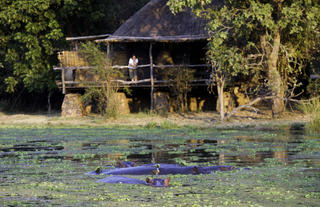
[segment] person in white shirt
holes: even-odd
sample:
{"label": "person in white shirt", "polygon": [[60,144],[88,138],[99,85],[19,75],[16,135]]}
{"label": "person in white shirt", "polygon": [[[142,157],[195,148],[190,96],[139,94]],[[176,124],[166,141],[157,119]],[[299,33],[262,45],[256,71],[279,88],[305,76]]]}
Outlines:
{"label": "person in white shirt", "polygon": [[138,59],[134,54],[129,60],[128,69],[129,67],[129,74],[131,81],[136,81],[138,80],[137,75],[137,73]]}

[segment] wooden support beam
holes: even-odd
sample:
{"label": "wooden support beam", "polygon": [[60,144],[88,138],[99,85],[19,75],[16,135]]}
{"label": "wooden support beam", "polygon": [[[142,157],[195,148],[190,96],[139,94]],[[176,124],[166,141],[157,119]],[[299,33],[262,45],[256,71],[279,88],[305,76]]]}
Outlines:
{"label": "wooden support beam", "polygon": [[151,42],[150,45],[149,49],[150,65],[150,71],[151,87],[151,99],[150,110],[153,111],[154,109],[154,84],[153,69],[153,63],[152,48],[153,44]]}
{"label": "wooden support beam", "polygon": [[100,35],[97,35],[87,36],[71,37],[66,37],[66,40],[68,41],[72,41],[87,40],[94,40],[104,38],[106,38],[110,36],[110,34],[104,34]]}
{"label": "wooden support beam", "polygon": [[310,77],[312,79],[320,79],[320,75],[315,74],[311,74]]}
{"label": "wooden support beam", "polygon": [[[76,66],[72,67],[55,67],[52,69],[57,70],[61,70],[66,69],[71,70],[75,70],[77,69],[82,70],[94,68],[93,66]],[[112,66],[112,68],[117,69],[126,69],[129,67],[127,66],[123,66],[116,65]],[[151,67],[150,66],[150,64],[147,64],[143,65],[138,65],[137,68]]]}
{"label": "wooden support beam", "polygon": [[154,65],[154,68],[189,68],[204,67],[209,67],[212,65],[208,64],[193,64],[195,65],[187,64],[181,64],[179,65]]}
{"label": "wooden support beam", "polygon": [[63,69],[61,70],[62,74],[62,93],[65,94],[66,94],[65,80],[65,69]]}
{"label": "wooden support beam", "polygon": [[[149,78],[147,79],[143,79],[136,81],[127,81],[118,79],[112,80],[110,81],[115,82],[121,83],[125,85],[133,85],[141,83],[150,83],[151,81],[151,79]],[[84,84],[82,83],[94,85],[95,84],[97,85],[102,84],[107,82],[105,81],[64,81],[65,85],[70,84]],[[198,80],[193,80],[189,82],[192,83],[196,83],[203,82],[207,84],[213,82],[212,79],[196,79]],[[173,80],[154,80],[154,84],[161,83],[171,83],[175,81]],[[62,82],[57,82],[58,85],[62,85]]]}
{"label": "wooden support beam", "polygon": [[107,44],[107,58],[110,59],[110,43],[109,42],[105,43]]}

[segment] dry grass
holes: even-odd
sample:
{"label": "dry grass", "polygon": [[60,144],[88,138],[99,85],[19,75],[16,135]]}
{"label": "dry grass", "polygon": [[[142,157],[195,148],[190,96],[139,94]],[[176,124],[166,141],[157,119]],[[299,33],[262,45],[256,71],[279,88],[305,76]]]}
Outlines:
{"label": "dry grass", "polygon": [[151,123],[154,125],[159,126],[170,123],[172,126],[176,126],[213,127],[221,128],[222,127],[240,127],[266,125],[289,125],[292,123],[303,122],[307,122],[307,117],[301,114],[287,112],[282,118],[276,119],[271,119],[271,112],[266,111],[262,114],[257,114],[246,111],[241,111],[233,118],[227,122],[219,122],[219,114],[215,112],[203,112],[195,113],[177,114],[173,113],[166,116],[161,116],[156,114],[138,113],[137,114],[121,115],[116,119],[106,119],[103,117],[95,115],[79,118],[69,118],[61,117],[59,113],[50,116],[45,114],[41,115],[32,115],[20,114],[10,115],[0,114],[0,126],[18,126],[20,125],[45,127],[48,126],[71,126],[69,127],[78,126],[140,126],[144,127]]}

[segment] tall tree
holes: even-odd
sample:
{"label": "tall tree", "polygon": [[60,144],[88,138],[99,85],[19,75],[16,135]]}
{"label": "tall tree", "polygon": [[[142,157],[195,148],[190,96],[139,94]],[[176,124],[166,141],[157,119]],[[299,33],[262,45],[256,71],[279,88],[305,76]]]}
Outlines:
{"label": "tall tree", "polygon": [[2,89],[8,92],[14,92],[17,86],[21,84],[30,91],[39,90],[55,87],[54,77],[52,74],[50,59],[54,53],[55,45],[59,39],[61,39],[63,35],[55,14],[61,3],[61,0],[35,0],[31,1],[27,0],[16,0],[10,1],[4,0],[0,0],[0,60],[2,63],[1,73],[6,87]]}
{"label": "tall tree", "polygon": [[[192,8],[195,14],[208,20],[208,30],[210,35],[209,42],[208,56],[211,61],[216,63],[218,67],[218,78],[224,80],[225,75],[235,75],[241,73],[247,73],[251,71],[264,73],[270,93],[274,97],[272,107],[273,114],[281,113],[284,109],[284,103],[283,99],[288,86],[291,83],[295,84],[297,75],[304,69],[306,64],[310,59],[320,35],[320,4],[318,0],[169,0],[168,4],[174,13],[181,11],[187,7]],[[223,86],[223,81],[219,87]]]}
{"label": "tall tree", "polygon": [[56,53],[57,48],[62,48],[63,36],[84,35],[89,35],[105,33],[111,33],[126,19],[138,9],[142,7],[148,0],[127,1],[123,0],[34,0],[14,0],[10,1],[4,0],[0,0],[0,81],[5,84],[0,85],[0,94],[5,92],[12,93],[16,91],[17,87],[31,91],[42,91],[49,90],[56,87],[55,83],[56,75],[52,69],[53,65],[57,64]]}

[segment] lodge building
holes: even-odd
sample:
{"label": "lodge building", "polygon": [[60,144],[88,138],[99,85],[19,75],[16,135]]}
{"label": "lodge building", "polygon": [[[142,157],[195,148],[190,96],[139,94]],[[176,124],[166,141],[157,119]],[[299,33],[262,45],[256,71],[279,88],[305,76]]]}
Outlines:
{"label": "lodge building", "polygon": [[[213,84],[213,80],[211,74],[214,69],[210,63],[206,60],[206,47],[208,35],[206,28],[206,21],[195,17],[189,9],[174,15],[169,9],[167,5],[167,0],[151,0],[116,30],[113,34],[93,36],[67,38],[73,47],[73,51],[65,51],[59,52],[60,66],[53,68],[56,70],[62,70],[61,79],[56,83],[65,95],[65,98],[62,109],[62,114],[68,116],[68,108],[72,108],[71,103],[77,103],[77,101],[72,100],[84,91],[86,84],[82,84],[89,81],[94,82],[99,86],[99,78],[90,75],[90,65],[80,57],[77,52],[79,42],[84,41],[94,41],[104,45],[106,57],[110,59],[113,68],[120,70],[123,76],[116,79],[120,88],[126,87],[131,90],[131,94],[126,94],[124,90],[119,94],[122,98],[122,105],[129,105],[129,110],[123,110],[128,112],[145,110],[142,108],[149,108],[154,111],[165,106],[166,110],[170,110],[170,99],[172,96],[170,88],[175,84],[177,73],[181,72],[185,75],[191,71],[192,77],[187,80],[191,89],[188,94],[189,106],[189,110],[196,111],[215,108],[215,101],[216,97],[208,92],[208,85]],[[134,53],[139,61],[137,71],[138,81],[133,81],[129,80],[128,68],[128,60]]]}

